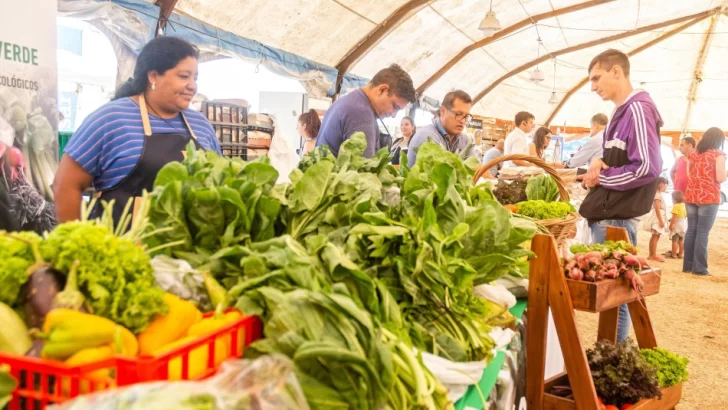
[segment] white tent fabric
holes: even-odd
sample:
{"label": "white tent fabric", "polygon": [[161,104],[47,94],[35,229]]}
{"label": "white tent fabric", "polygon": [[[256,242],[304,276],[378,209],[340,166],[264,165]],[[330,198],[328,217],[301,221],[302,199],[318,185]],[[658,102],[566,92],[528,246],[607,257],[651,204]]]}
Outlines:
{"label": "white tent fabric", "polygon": [[[679,33],[646,49],[631,59],[633,86],[649,90],[655,100],[669,130],[703,130],[711,126],[728,127],[728,116],[722,115],[728,106],[728,75],[724,67],[728,64],[728,18],[723,12],[728,0],[591,0],[493,0],[492,6],[504,29],[526,19],[535,20],[517,31],[471,52],[451,67],[425,91],[423,95],[440,100],[448,90],[460,88],[475,97],[502,76],[539,56],[625,32],[710,10],[715,11]],[[410,12],[348,68],[348,72],[368,79],[387,64],[398,63],[410,73],[416,87],[422,84],[465,48],[485,37],[478,27],[490,5],[487,0],[284,0],[179,0],[174,11],[240,36],[334,67],[370,35],[389,23],[399,8],[412,8]],[[587,75],[587,67],[593,56],[610,47],[628,52],[690,21],[684,21],[562,55],[539,64],[547,79],[539,84],[528,80],[533,67],[505,79],[475,104],[473,113],[510,120],[518,110],[532,111],[541,124],[552,115],[556,106],[546,103],[554,90],[559,100]],[[551,124],[587,126],[592,115],[598,112],[610,113],[613,107],[591,92],[587,83],[565,103]],[[537,21],[533,16],[588,2],[589,7]],[[704,63],[696,75],[701,50],[707,38]],[[689,111],[689,90],[696,88],[695,101]]]}

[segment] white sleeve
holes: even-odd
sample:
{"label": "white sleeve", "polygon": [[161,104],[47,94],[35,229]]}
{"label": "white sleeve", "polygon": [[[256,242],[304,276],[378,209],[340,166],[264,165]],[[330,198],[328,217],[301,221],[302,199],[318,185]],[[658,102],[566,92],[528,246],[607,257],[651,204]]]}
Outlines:
{"label": "white sleeve", "polygon": [[519,138],[514,140],[512,145],[511,154],[520,154],[527,155],[529,154],[529,150],[528,141],[526,138]]}

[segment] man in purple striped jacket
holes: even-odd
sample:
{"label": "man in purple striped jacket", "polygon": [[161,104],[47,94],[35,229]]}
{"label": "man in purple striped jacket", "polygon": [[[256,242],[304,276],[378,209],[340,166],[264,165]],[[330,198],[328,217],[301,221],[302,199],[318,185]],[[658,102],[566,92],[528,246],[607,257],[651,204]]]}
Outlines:
{"label": "man in purple striped jacket", "polygon": [[[657,189],[657,179],[662,169],[662,160],[660,152],[660,128],[663,122],[654,102],[645,90],[633,90],[630,79],[630,65],[628,56],[619,51],[611,49],[596,56],[589,65],[589,75],[592,89],[604,100],[612,101],[616,106],[604,134],[602,158],[594,158],[584,179],[584,183],[590,190],[578,211],[589,223],[594,244],[606,241],[606,227],[611,226],[626,228],[632,243],[636,245],[639,218],[649,212],[653,204]],[[622,341],[628,337],[630,324],[629,314],[626,304],[620,307],[617,340]]]}

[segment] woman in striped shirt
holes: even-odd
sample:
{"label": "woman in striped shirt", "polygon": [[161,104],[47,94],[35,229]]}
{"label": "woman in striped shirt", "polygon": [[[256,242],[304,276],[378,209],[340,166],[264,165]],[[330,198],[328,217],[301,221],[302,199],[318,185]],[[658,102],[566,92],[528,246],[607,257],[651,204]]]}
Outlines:
{"label": "woman in striped shirt", "polygon": [[113,100],[91,114],[74,134],[66,147],[54,181],[58,222],[78,219],[80,215],[82,192],[91,185],[98,192],[101,201],[115,201],[114,218],[117,223],[126,204],[132,198],[140,196],[144,190],[151,191],[158,171],[169,162],[183,160],[186,147],[191,140],[198,149],[221,151],[214,130],[203,114],[189,109],[190,102],[197,91],[198,58],[199,52],[197,48],[181,39],[173,37],[158,37],[147,44],[138,56],[133,78],[119,88]]}

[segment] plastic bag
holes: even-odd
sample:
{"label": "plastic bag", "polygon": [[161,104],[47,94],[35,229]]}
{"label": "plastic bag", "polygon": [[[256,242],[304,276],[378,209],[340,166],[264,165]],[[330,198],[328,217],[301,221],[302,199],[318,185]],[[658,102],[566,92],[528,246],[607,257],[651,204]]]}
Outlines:
{"label": "plastic bag", "polygon": [[274,131],[268,154],[270,160],[270,164],[278,171],[279,176],[276,183],[280,184],[290,183],[289,175],[298,165],[300,159],[296,153],[288,147],[285,136],[277,125],[277,118],[273,115],[269,115],[273,121]]}
{"label": "plastic bag", "polygon": [[454,403],[464,396],[469,386],[477,383],[481,378],[488,363],[484,360],[475,362],[454,362],[446,359],[423,351],[421,354],[423,362],[427,368],[448,390],[448,396]]}
{"label": "plastic bag", "polygon": [[509,309],[514,307],[516,303],[516,297],[501,284],[482,284],[474,287],[474,293],[477,297],[489,300],[499,305],[507,305]]}
{"label": "plastic bag", "polygon": [[210,300],[204,281],[204,277],[198,272],[187,262],[183,260],[177,260],[165,255],[158,255],[153,258],[151,262],[155,279],[160,288],[183,299],[195,303],[200,311],[210,311],[214,309]]}
{"label": "plastic bag", "polygon": [[216,376],[210,379],[198,382],[163,382],[147,383],[81,396],[71,401],[58,405],[49,406],[48,410],[186,410],[236,410],[240,409],[271,410],[310,410],[294,371],[293,363],[283,355],[269,355],[253,360],[238,360],[225,362]]}

